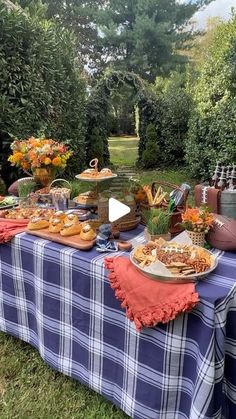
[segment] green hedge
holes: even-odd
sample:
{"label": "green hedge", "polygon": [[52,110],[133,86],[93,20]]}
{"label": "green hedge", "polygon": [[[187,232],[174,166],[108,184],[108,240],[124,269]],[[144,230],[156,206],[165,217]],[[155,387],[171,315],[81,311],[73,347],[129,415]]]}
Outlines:
{"label": "green hedge", "polygon": [[167,167],[175,165],[183,164],[185,152],[184,151],[186,138],[188,130],[188,125],[192,104],[191,94],[187,90],[186,86],[187,82],[187,74],[181,73],[173,72],[168,79],[157,78],[155,83],[154,90],[157,96],[157,102],[159,102],[160,115],[159,136],[158,140],[160,149],[160,155],[159,162],[162,166]]}
{"label": "green hedge", "polygon": [[190,123],[189,136],[186,145],[187,160],[190,167],[192,177],[204,179],[208,179],[213,172],[217,161],[220,161],[227,165],[236,162],[236,102],[234,98],[230,100],[222,101],[209,112],[204,115],[195,114],[192,118]]}
{"label": "green hedge", "polygon": [[70,143],[75,153],[74,160],[77,166],[71,169],[78,173],[79,167],[84,160],[85,112],[85,87],[77,68],[76,61],[76,51],[72,35],[64,29],[51,22],[30,18],[19,12],[6,10],[2,5],[0,11],[0,110],[1,120],[0,137],[4,139],[43,135]]}
{"label": "green hedge", "polygon": [[199,70],[200,75],[194,90],[194,100],[195,104],[189,126],[188,138],[186,144],[186,160],[189,166],[190,174],[197,178],[207,179],[211,174],[217,160],[221,160],[223,164],[236,163],[236,145],[235,141],[236,135],[236,73],[235,69],[236,53],[236,16],[234,16],[230,22],[220,24],[216,30],[211,44],[207,52],[207,58]]}

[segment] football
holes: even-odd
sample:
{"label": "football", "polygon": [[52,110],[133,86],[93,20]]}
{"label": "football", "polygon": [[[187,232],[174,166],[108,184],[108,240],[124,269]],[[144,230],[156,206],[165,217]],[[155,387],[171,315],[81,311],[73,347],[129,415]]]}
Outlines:
{"label": "football", "polygon": [[236,251],[236,220],[219,214],[215,214],[214,217],[215,217],[213,226],[207,234],[206,238],[209,244],[213,247],[220,250],[229,251]]}

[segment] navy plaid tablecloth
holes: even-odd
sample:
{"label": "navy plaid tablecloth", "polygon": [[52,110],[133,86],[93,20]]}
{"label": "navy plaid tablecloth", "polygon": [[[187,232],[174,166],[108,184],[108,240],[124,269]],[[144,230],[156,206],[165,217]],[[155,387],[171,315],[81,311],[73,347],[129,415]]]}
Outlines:
{"label": "navy plaid tablecloth", "polygon": [[[104,254],[99,254],[94,250],[83,252],[34,237],[23,233],[14,238],[10,244],[0,245],[0,329],[29,343],[38,349],[42,358],[55,369],[87,385],[113,402],[133,418],[146,419],[215,419],[236,419],[236,254],[225,253],[220,259],[218,268],[205,280],[198,283],[197,288],[201,301],[191,313],[185,313],[169,323],[137,333],[133,324],[126,317],[109,284],[103,265]],[[138,240],[142,240],[140,228],[135,231]],[[135,234],[132,232],[123,237],[129,238]]]}

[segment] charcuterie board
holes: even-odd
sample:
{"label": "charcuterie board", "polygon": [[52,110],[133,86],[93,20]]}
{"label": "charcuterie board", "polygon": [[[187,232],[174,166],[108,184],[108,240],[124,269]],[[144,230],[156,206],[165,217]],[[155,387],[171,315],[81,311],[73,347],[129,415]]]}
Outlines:
{"label": "charcuterie board", "polygon": [[37,236],[46,240],[49,240],[63,245],[66,246],[72,247],[81,250],[90,250],[94,245],[96,241],[96,239],[89,241],[82,240],[79,235],[77,235],[66,237],[61,236],[60,233],[53,233],[49,232],[48,227],[47,229],[37,230],[26,230],[27,233],[32,235]]}

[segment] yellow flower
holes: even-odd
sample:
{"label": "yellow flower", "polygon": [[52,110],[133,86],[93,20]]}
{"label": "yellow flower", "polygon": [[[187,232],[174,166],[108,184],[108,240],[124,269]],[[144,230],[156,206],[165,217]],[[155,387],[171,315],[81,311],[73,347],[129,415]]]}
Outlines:
{"label": "yellow flower", "polygon": [[52,162],[50,158],[48,157],[47,156],[44,160],[44,164],[46,165],[50,165]]}
{"label": "yellow flower", "polygon": [[23,158],[23,154],[20,152],[16,152],[14,155],[15,161],[21,161]]}

